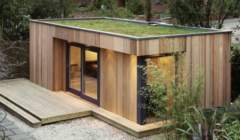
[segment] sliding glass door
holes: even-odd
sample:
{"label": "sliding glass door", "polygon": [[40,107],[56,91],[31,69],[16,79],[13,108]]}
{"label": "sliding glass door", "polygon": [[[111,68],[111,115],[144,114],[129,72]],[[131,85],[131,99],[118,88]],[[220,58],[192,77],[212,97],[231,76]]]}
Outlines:
{"label": "sliding glass door", "polygon": [[81,76],[82,78],[81,73],[82,69],[81,64],[81,48],[73,46],[70,46],[70,72],[69,74],[70,80],[69,82],[70,88],[77,90],[77,91],[81,91]]}
{"label": "sliding glass door", "polygon": [[82,98],[95,104],[99,105],[99,49],[92,47],[86,46],[82,44],[71,43],[67,43],[67,86],[67,90],[75,94],[80,96]]}

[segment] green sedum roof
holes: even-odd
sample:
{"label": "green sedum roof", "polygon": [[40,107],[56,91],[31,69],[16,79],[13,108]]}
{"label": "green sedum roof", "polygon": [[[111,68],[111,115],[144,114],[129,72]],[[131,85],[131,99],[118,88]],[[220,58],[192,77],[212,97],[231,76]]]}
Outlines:
{"label": "green sedum roof", "polygon": [[174,28],[157,26],[153,26],[138,24],[131,23],[125,22],[116,21],[110,20],[101,19],[97,20],[69,20],[49,21],[44,21],[44,22],[69,26],[83,28],[92,30],[96,30],[100,31],[109,32],[113,33],[126,35],[138,37],[149,37],[167,35],[188,34],[193,33],[199,33],[208,32],[206,31],[198,30],[194,30],[178,28]]}

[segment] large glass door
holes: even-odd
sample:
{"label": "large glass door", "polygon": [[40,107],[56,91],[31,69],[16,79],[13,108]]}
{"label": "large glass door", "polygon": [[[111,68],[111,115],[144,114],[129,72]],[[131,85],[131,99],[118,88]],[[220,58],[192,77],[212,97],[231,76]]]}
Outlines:
{"label": "large glass door", "polygon": [[99,49],[92,47],[86,46],[82,44],[68,43],[67,44],[67,86],[66,90],[71,92],[75,94],[80,96],[82,98],[95,104],[99,105]]}
{"label": "large glass door", "polygon": [[98,89],[98,57],[98,53],[93,51],[87,50],[85,50],[85,54],[84,69],[84,75],[83,79],[84,87],[84,91],[83,93],[88,96],[93,98],[95,99],[99,98],[97,97]]}
{"label": "large glass door", "polygon": [[74,89],[80,92],[81,92],[81,76],[82,78],[81,73],[82,70],[81,63],[82,65],[81,60],[81,48],[73,46],[70,46],[70,60],[69,58],[70,62],[70,72],[69,74],[70,80],[69,82],[70,88]]}

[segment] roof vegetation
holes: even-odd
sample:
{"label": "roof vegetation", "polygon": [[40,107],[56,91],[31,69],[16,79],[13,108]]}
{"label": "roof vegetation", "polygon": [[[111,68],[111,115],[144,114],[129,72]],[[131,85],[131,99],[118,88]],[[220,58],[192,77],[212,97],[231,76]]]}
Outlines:
{"label": "roof vegetation", "polygon": [[69,20],[49,21],[43,21],[46,22],[56,24],[64,25],[69,26],[82,28],[95,30],[108,32],[120,34],[133,36],[140,37],[148,37],[166,35],[187,34],[192,33],[202,33],[207,31],[195,30],[193,30],[178,28],[163,27],[157,26],[152,26],[137,24],[132,23],[115,21],[111,20],[106,20],[102,19],[104,20]]}

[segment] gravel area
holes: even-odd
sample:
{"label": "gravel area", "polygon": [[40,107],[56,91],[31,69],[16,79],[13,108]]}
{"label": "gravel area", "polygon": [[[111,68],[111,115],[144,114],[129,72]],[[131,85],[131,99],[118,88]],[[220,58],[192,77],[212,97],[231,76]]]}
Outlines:
{"label": "gravel area", "polygon": [[[7,118],[9,120],[15,123],[16,127],[17,126],[23,131],[36,140],[137,140],[139,139],[114,127],[108,124],[93,117],[87,117],[60,122],[52,124],[45,125],[39,128],[32,128],[14,116],[8,113]],[[159,135],[145,137],[138,140],[158,140],[161,139],[161,134]]]}

